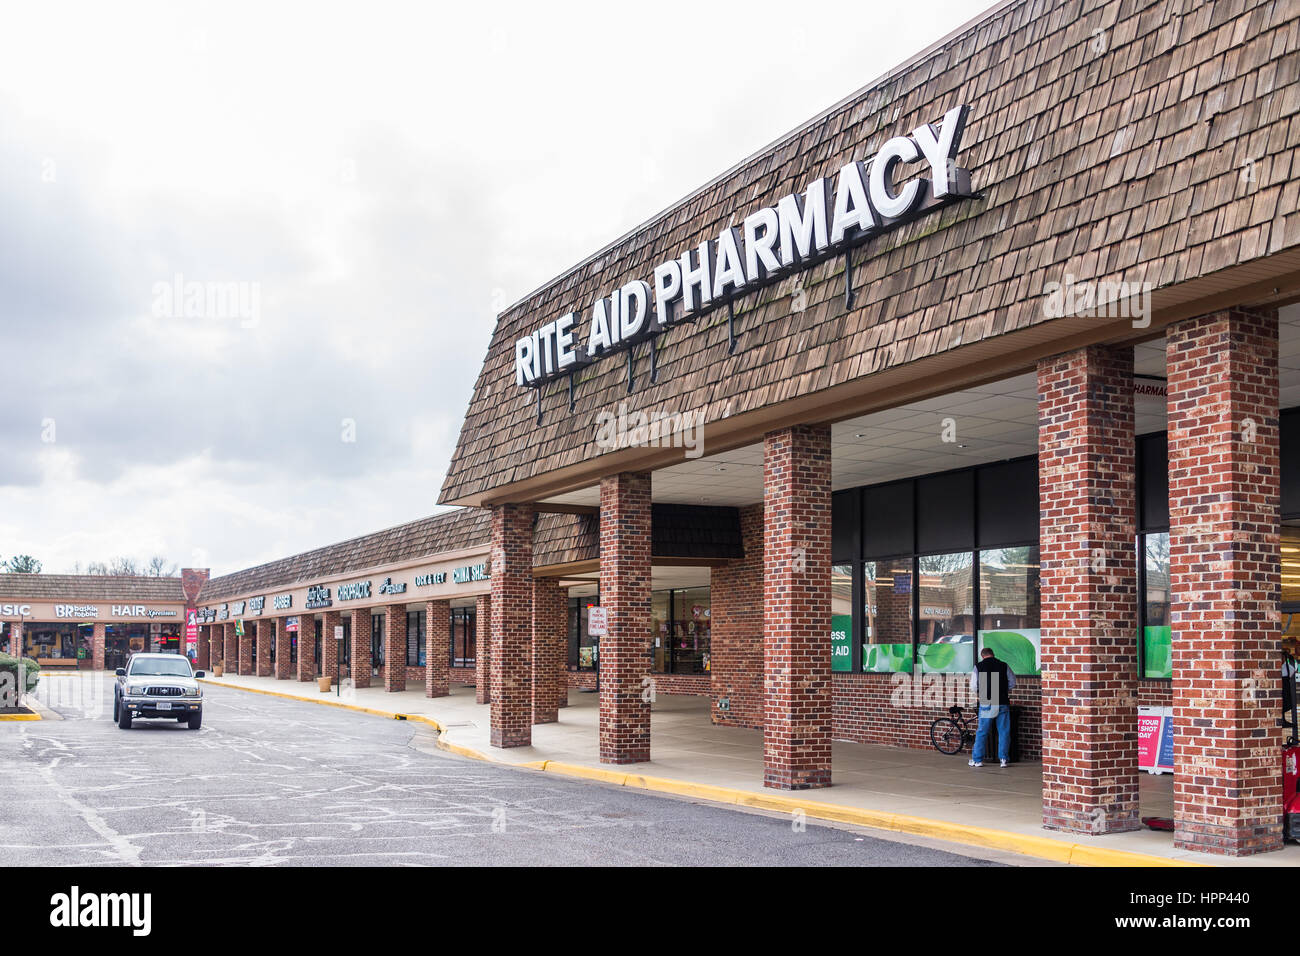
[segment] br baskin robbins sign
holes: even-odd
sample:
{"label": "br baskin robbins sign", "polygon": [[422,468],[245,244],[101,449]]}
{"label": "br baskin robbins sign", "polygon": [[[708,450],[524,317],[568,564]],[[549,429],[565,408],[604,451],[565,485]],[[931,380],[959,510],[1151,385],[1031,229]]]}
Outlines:
{"label": "br baskin robbins sign", "polygon": [[[578,333],[579,312],[568,312],[515,341],[516,386],[538,388],[539,414],[542,384],[569,374],[571,403],[574,371],[619,351],[628,351],[629,391],[632,386],[633,349],[641,342],[650,342],[652,381],[655,376],[655,338],[666,330],[837,254],[846,254],[846,297],[852,303],[851,249],[876,236],[958,199],[973,197],[969,172],[955,165],[970,108],[963,105],[949,109],[938,126],[924,123],[907,134],[890,138],[868,161],[854,160],[842,166],[834,177],[815,178],[802,193],[794,193],[749,214],[742,222],[656,266],[650,281],[635,278],[592,302],[585,343]],[[734,328],[729,329],[733,351],[736,343]]]}

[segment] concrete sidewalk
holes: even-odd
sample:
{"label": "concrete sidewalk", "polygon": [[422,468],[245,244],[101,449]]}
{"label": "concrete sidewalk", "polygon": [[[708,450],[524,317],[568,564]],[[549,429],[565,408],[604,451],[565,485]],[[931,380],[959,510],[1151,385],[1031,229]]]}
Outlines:
{"label": "concrete sidewalk", "polygon": [[[474,758],[703,799],[783,812],[804,811],[808,816],[1004,850],[1057,861],[1101,865],[1200,865],[1300,866],[1300,846],[1241,860],[1174,849],[1172,834],[1148,830],[1091,837],[1052,832],[1041,827],[1041,764],[1017,763],[1004,770],[988,763],[981,771],[967,767],[968,753],[950,757],[935,752],[842,742],[833,744],[833,787],[792,793],[762,787],[762,732],[711,724],[708,698],[661,695],[652,707],[652,761],[617,767],[599,763],[597,694],[572,690],[558,723],[533,726],[533,746],[506,750],[490,747],[490,707],[475,703],[473,687],[454,686],[449,697],[429,699],[421,689],[389,694],[379,687],[319,693],[315,683],[237,676],[207,677],[207,683],[357,709],[388,717],[403,715],[438,725],[440,747]],[[1141,775],[1141,815],[1172,816],[1172,775]]]}

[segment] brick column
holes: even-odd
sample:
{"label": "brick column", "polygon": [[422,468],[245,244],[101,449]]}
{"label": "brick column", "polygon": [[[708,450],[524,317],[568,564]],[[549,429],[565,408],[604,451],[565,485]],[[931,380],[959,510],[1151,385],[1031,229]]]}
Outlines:
{"label": "brick column", "polygon": [[[196,670],[210,670],[210,649],[206,625],[198,625],[196,633]],[[182,634],[182,641],[187,640]]]}
{"label": "brick column", "polygon": [[292,644],[293,634],[287,630],[287,620],[283,618],[273,619],[274,623],[272,630],[276,644],[275,677],[280,680],[292,680],[295,675],[295,668],[292,659]]}
{"label": "brick column", "polygon": [[210,646],[209,663],[214,668],[219,664],[224,665],[224,634],[222,626],[213,624],[205,626]]}
{"label": "brick column", "polygon": [[449,695],[450,623],[450,603],[445,600],[425,602],[426,639],[425,691],[427,697],[443,697]]}
{"label": "brick column", "polygon": [[490,645],[491,745],[502,748],[531,745],[532,699],[532,541],[534,513],[531,505],[507,504],[493,507],[491,521],[491,587],[493,611]]}
{"label": "brick column", "polygon": [[[255,622],[256,632],[256,672],[259,677],[273,677],[273,666],[271,658],[271,647],[276,638],[276,629],[274,619],[260,619]],[[248,622],[244,625],[248,628]]]}
{"label": "brick column", "polygon": [[385,667],[384,672],[384,683],[386,692],[398,692],[406,690],[406,605],[389,605],[384,607],[385,619],[384,650]]}
{"label": "brick column", "polygon": [[1280,518],[1278,314],[1233,310],[1179,322],[1167,329],[1171,624],[1173,629],[1173,697],[1175,728],[1175,846],[1238,857],[1282,848],[1281,817],[1279,698],[1280,624]]}
{"label": "brick column", "polygon": [[[711,625],[710,680],[713,705],[712,719],[715,724],[761,729],[764,721],[763,644],[764,627],[763,554],[763,508],[761,504],[739,509],[743,556],[711,571]],[[726,699],[726,710],[720,709],[719,702]]]}
{"label": "brick column", "polygon": [[491,689],[490,674],[492,619],[492,598],[489,594],[479,596],[476,601],[476,704],[488,704],[491,700]]}
{"label": "brick column", "polygon": [[321,672],[323,676],[329,676],[333,683],[337,684],[339,680],[338,642],[334,639],[335,628],[342,625],[342,618],[341,613],[335,610],[330,610],[323,613],[322,636],[322,663]]}
{"label": "brick column", "polygon": [[236,636],[233,622],[227,622],[220,625],[223,637],[223,666],[226,673],[240,674],[240,642]]}
{"label": "brick column", "polygon": [[831,785],[831,670],[829,641],[831,609],[831,457],[830,428],[823,426],[797,426],[766,434],[764,441],[764,678],[765,684],[764,785],[780,789],[805,789]]}
{"label": "brick column", "polygon": [[650,760],[651,713],[648,677],[651,660],[651,478],[647,473],[623,473],[602,478],[600,488],[600,604],[607,609],[608,635],[599,639],[600,694],[599,743],[601,762],[623,764]]}
{"label": "brick column", "polygon": [[1087,347],[1038,363],[1041,602],[1041,662],[1043,821],[1046,828],[1089,834],[1129,831],[1139,829],[1137,723],[1137,591],[1134,570],[1135,513],[1133,351],[1131,347]]}
{"label": "brick column", "polygon": [[243,636],[238,638],[239,652],[239,675],[244,676],[253,676],[256,672],[254,657],[254,638],[253,634],[254,626],[246,620],[243,624],[244,632]]}
{"label": "brick column", "polygon": [[105,670],[106,662],[105,658],[106,650],[106,624],[97,621],[93,626],[91,655],[93,669],[99,671]]}
{"label": "brick column", "polygon": [[[316,679],[315,639],[315,619],[313,615],[304,615],[299,615],[299,629],[297,633],[297,681],[302,682],[310,682]],[[322,633],[322,643],[326,636]]]}
{"label": "brick column", "polygon": [[567,592],[563,591],[555,578],[534,578],[532,596],[532,664],[533,674],[532,719],[534,724],[557,722],[562,683],[567,617]]}
{"label": "brick column", "polygon": [[352,611],[350,632],[351,644],[351,674],[354,688],[366,688],[370,687],[372,664],[371,643],[372,633],[370,608],[360,608]]}

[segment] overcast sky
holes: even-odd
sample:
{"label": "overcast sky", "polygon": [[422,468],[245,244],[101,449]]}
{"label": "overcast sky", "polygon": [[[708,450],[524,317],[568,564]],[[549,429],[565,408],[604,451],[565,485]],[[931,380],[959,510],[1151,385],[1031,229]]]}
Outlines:
{"label": "overcast sky", "polygon": [[[221,3],[12,4],[0,30],[0,321],[3,325],[4,414],[0,416],[0,557],[31,552],[52,573],[122,554],[230,571],[430,514],[498,312],[619,235],[986,9],[992,0],[935,0],[921,5],[847,2],[467,3]],[[241,282],[245,301],[193,316],[161,294],[179,275],[185,282]]]}

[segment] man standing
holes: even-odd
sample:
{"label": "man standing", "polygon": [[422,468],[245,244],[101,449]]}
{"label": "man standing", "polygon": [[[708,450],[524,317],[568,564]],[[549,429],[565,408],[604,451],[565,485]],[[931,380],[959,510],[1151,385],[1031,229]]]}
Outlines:
{"label": "man standing", "polygon": [[981,768],[991,724],[996,721],[998,736],[998,749],[1001,768],[1007,767],[1010,747],[1010,690],[1015,686],[1015,676],[1004,662],[997,659],[991,649],[986,647],[981,652],[981,657],[970,677],[970,690],[979,698],[979,716],[977,732],[969,767]]}

